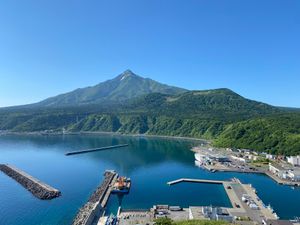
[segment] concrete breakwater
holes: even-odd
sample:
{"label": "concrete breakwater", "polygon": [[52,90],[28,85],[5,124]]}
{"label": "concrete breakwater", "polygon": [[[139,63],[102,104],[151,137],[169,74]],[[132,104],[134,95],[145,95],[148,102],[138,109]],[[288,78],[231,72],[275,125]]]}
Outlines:
{"label": "concrete breakwater", "polygon": [[33,177],[26,173],[11,165],[4,164],[0,164],[0,170],[4,173],[18,182],[35,196],[38,198],[45,200],[46,199],[52,199],[60,196],[61,192],[58,190],[52,187]]}
{"label": "concrete breakwater", "polygon": [[127,144],[123,144],[119,145],[116,145],[103,147],[91,149],[82,150],[69,152],[65,153],[66,156],[78,154],[81,154],[93,152],[105,150],[117,148],[126,147],[129,145]]}
{"label": "concrete breakwater", "polygon": [[97,217],[101,216],[102,213],[109,197],[111,190],[111,186],[115,181],[118,175],[113,171],[106,171],[104,175],[105,177],[103,182],[102,183],[95,191],[91,196],[86,204],[82,207],[80,209],[73,222],[73,225],[88,225],[92,224]]}
{"label": "concrete breakwater", "polygon": [[201,183],[216,184],[222,184],[226,181],[213,180],[197,179],[181,178],[182,179],[178,179],[173,181],[167,182],[168,185],[172,185],[183,182]]}

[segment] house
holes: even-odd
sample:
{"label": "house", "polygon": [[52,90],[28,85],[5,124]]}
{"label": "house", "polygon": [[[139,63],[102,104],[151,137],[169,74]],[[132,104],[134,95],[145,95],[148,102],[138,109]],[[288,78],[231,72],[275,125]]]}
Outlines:
{"label": "house", "polygon": [[300,156],[299,155],[297,156],[293,156],[287,157],[287,159],[288,163],[292,164],[294,166],[300,166]]}

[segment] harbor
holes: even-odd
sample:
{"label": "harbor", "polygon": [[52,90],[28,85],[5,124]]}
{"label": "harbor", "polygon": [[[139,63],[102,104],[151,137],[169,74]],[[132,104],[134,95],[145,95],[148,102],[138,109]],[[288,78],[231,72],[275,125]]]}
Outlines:
{"label": "harbor", "polygon": [[243,224],[243,221],[247,221],[251,224],[267,224],[267,221],[274,221],[280,219],[270,206],[266,206],[258,196],[255,189],[249,184],[243,184],[239,179],[235,178],[227,181],[184,178],[179,179],[167,182],[168,185],[175,185],[183,182],[204,183],[215,185],[222,185],[231,203],[231,207],[205,206],[190,206],[186,208],[185,207],[168,205],[155,205],[148,210],[140,209],[123,209],[120,205],[116,216],[110,215],[112,216],[103,215],[99,220],[98,225],[113,225],[118,224],[122,225],[141,224],[155,224],[155,219],[162,218],[169,218],[174,221],[191,220],[195,219],[206,220],[217,220],[226,221],[232,223]]}
{"label": "harbor", "polygon": [[[242,183],[247,184],[251,183],[256,190],[259,197],[266,206],[270,204],[281,219],[292,220],[299,216],[299,206],[295,203],[299,201],[300,193],[297,187],[293,188],[283,185],[278,185],[266,176],[260,174],[244,173],[220,172],[211,173],[194,165],[194,153],[189,150],[196,144],[189,141],[178,141],[163,139],[129,137],[91,136],[69,136],[61,137],[44,137],[40,136],[17,138],[9,136],[3,137],[0,141],[2,152],[0,157],[3,162],[9,162],[26,172],[61,191],[62,196],[50,201],[41,201],[4,173],[0,172],[1,224],[21,225],[26,224],[72,224],[79,210],[89,199],[92,194],[104,180],[103,174],[106,169],[112,169],[122,176],[131,177],[131,185],[129,193],[124,195],[120,201],[117,194],[111,193],[104,208],[106,218],[112,214],[117,215],[118,204],[122,206],[121,215],[127,218],[122,220],[123,225],[128,221],[148,221],[150,210],[154,205],[167,204],[173,210],[173,206],[179,206],[183,210],[178,212],[169,210],[167,215],[175,219],[186,218],[205,219],[202,208],[213,206],[213,212],[217,208],[234,210],[237,216],[239,208],[234,208],[223,185],[188,182],[183,182],[169,186],[166,182],[184,178],[224,181],[231,181],[232,176],[238,178]],[[118,143],[130,143],[128,148],[104,151],[69,157],[64,155],[69,149],[89,149],[95,146],[110,146]],[[204,208],[204,213],[210,212],[211,208]],[[189,217],[189,209],[192,213],[192,217]],[[156,217],[160,215],[157,209]],[[98,217],[94,220],[99,222]],[[131,210],[136,212],[131,214]]]}
{"label": "harbor", "polygon": [[36,197],[43,200],[47,200],[55,198],[60,196],[61,192],[58,190],[50,186],[35,178],[15,167],[11,165],[5,164],[0,164],[0,170],[8,176],[14,179],[15,180],[34,195]]}
{"label": "harbor", "polygon": [[[199,183],[218,184],[222,184],[230,201],[232,205],[232,208],[225,208],[232,217],[237,218],[248,218],[252,221],[255,221],[259,223],[272,219],[278,219],[277,215],[270,208],[266,207],[257,195],[256,190],[251,186],[253,185],[245,184],[241,183],[239,179],[234,178],[230,181],[211,180],[193,179],[182,178],[177,180],[171,181],[166,184],[173,185],[182,182],[194,182]],[[247,196],[247,199],[244,197]]]}

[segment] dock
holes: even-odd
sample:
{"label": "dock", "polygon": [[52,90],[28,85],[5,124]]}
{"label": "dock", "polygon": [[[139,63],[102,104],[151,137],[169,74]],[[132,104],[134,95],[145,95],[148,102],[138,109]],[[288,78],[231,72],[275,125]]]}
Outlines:
{"label": "dock", "polygon": [[112,190],[112,186],[116,181],[118,175],[115,171],[107,170],[104,175],[105,177],[103,181],[91,196],[88,201],[85,205],[81,207],[72,224],[75,225],[89,225],[94,224],[96,220],[100,218],[104,212],[104,208],[106,205]]}
{"label": "dock", "polygon": [[108,146],[97,148],[89,149],[74,151],[65,153],[66,156],[74,155],[78,154],[82,154],[87,153],[100,151],[112,149],[126,147],[130,145],[126,144],[119,144],[121,145],[116,145]]}
{"label": "dock", "polygon": [[[196,179],[185,178],[181,178],[173,181],[167,182],[167,184],[172,185],[182,182],[208,183],[209,184],[222,184],[232,206],[232,207],[226,209],[232,216],[245,218],[248,217],[252,221],[254,221],[260,224],[263,218],[265,220],[272,219],[278,219],[275,213],[270,209],[265,206],[258,196],[255,189],[250,185],[241,183],[239,179],[234,178],[229,181],[214,180]],[[257,209],[253,209],[246,203],[242,199],[243,195],[246,195],[250,197],[253,204],[257,205]]]}
{"label": "dock", "polygon": [[214,180],[197,179],[183,178],[182,178],[180,179],[178,179],[173,181],[167,182],[168,185],[172,185],[183,182],[188,182],[201,183],[216,184],[222,184],[226,181]]}
{"label": "dock", "polygon": [[11,165],[5,164],[0,164],[0,170],[7,175],[15,180],[19,183],[36,197],[43,200],[47,200],[55,198],[60,196],[61,192],[58,190],[52,187],[33,177],[21,170]]}

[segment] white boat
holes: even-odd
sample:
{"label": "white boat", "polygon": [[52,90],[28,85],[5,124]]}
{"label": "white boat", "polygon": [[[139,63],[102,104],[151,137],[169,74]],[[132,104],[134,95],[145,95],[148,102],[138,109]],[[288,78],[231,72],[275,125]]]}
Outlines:
{"label": "white boat", "polygon": [[202,163],[205,161],[205,156],[199,153],[195,153],[194,156],[196,160]]}
{"label": "white boat", "polygon": [[270,204],[266,207],[273,213],[274,211],[271,205]]}

